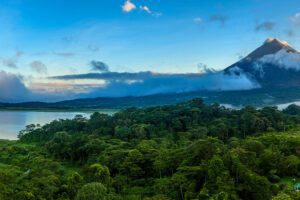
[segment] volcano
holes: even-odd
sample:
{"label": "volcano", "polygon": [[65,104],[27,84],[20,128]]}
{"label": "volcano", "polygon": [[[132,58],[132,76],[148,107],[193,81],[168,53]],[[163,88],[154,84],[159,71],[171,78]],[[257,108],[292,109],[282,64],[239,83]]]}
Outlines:
{"label": "volcano", "polygon": [[225,74],[246,75],[250,78],[258,82],[262,88],[281,88],[296,87],[300,87],[300,53],[286,42],[275,38],[269,38],[258,48],[249,54],[249,55],[225,69],[224,72]]}

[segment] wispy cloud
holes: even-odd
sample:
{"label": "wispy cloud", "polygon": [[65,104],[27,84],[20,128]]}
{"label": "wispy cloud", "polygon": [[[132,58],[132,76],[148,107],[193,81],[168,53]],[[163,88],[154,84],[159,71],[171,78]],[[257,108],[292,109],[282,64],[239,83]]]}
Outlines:
{"label": "wispy cloud", "polygon": [[61,38],[62,42],[66,43],[70,43],[74,41],[74,38],[71,36],[64,36]]}
{"label": "wispy cloud", "polygon": [[152,11],[148,6],[141,6],[139,7],[141,11],[145,12],[153,16],[158,17],[162,15],[161,13]]}
{"label": "wispy cloud", "polygon": [[197,23],[198,24],[203,23],[204,19],[200,17],[195,17],[197,18],[193,18],[193,22]]}
{"label": "wispy cloud", "polygon": [[94,45],[90,44],[88,46],[88,50],[92,52],[97,52],[101,49],[100,48]]}
{"label": "wispy cloud", "polygon": [[270,21],[264,21],[266,22],[258,23],[257,23],[255,27],[255,31],[269,31],[273,30],[276,24],[274,22]]}
{"label": "wispy cloud", "polygon": [[238,53],[236,53],[238,59],[240,60],[246,57],[248,53],[249,52],[245,49],[240,50]]}
{"label": "wispy cloud", "polygon": [[200,63],[197,65],[198,71],[200,74],[208,74],[215,73],[218,71],[214,70],[216,69],[210,68],[205,64],[203,63]]}
{"label": "wispy cloud", "polygon": [[[69,75],[59,76],[50,77],[50,79],[59,80],[79,80],[84,79],[99,80],[114,81],[118,81],[137,80],[142,80],[152,76],[155,73],[149,72],[151,71],[147,71],[145,72],[138,72],[134,73],[124,72],[113,72],[101,73],[97,73],[77,74],[73,74]],[[158,75],[160,74],[155,74]]]}
{"label": "wispy cloud", "polygon": [[60,94],[65,92],[70,95],[69,98],[74,98],[76,94],[83,94],[88,92],[94,88],[99,88],[104,84],[103,81],[93,81],[93,83],[88,82],[78,83],[64,81],[46,82],[42,80],[43,81],[40,81],[34,82],[30,84],[30,89],[36,93],[34,94],[39,94],[39,96],[44,95],[42,96],[52,95],[59,96]]}
{"label": "wispy cloud", "polygon": [[295,32],[293,30],[289,29],[290,30],[286,30],[286,34],[290,37],[294,37],[295,36]]}
{"label": "wispy cloud", "polygon": [[30,65],[31,69],[35,72],[39,74],[47,74],[47,66],[42,62],[38,60],[31,62]]}
{"label": "wispy cloud", "polygon": [[122,8],[123,12],[128,13],[136,9],[136,5],[129,0],[126,0],[122,6]]}
{"label": "wispy cloud", "polygon": [[294,16],[290,17],[290,19],[293,24],[297,26],[300,26],[300,13],[296,13]]}
{"label": "wispy cloud", "polygon": [[94,71],[105,72],[109,72],[109,68],[108,65],[101,61],[97,61],[93,60],[94,61],[91,61],[89,65],[91,66],[91,70]]}
{"label": "wispy cloud", "polygon": [[75,53],[69,52],[53,52],[55,55],[65,57],[70,57],[75,56]]}
{"label": "wispy cloud", "polygon": [[224,26],[226,22],[227,22],[229,18],[227,16],[220,14],[214,14],[216,15],[212,15],[210,18],[210,21],[213,22],[218,22],[223,26]]}
{"label": "wispy cloud", "polygon": [[140,6],[140,10],[147,12],[148,14],[152,14],[152,12],[149,8],[148,6]]}
{"label": "wispy cloud", "polygon": [[16,52],[12,57],[8,58],[6,58],[2,59],[2,64],[7,67],[12,68],[16,68],[18,67],[17,64],[19,60],[24,53],[21,51],[16,51]]}

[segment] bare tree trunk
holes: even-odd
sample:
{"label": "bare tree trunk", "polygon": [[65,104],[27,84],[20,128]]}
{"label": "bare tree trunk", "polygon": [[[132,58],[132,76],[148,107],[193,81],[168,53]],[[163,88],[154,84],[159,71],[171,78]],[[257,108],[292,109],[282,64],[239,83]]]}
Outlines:
{"label": "bare tree trunk", "polygon": [[184,200],[184,194],[183,196],[182,186],[180,184],[180,187],[181,199]]}

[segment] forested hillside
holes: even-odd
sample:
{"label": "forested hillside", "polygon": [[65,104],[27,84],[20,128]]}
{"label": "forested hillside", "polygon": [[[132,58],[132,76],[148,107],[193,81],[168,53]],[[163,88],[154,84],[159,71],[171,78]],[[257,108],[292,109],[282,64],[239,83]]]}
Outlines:
{"label": "forested hillside", "polygon": [[240,110],[227,109],[217,104],[205,105],[201,99],[195,99],[188,102],[170,106],[163,106],[140,109],[132,108],[119,112],[112,116],[95,113],[88,119],[78,116],[71,120],[56,120],[42,127],[29,124],[19,135],[19,141],[0,141],[0,199],[6,200],[57,199],[74,199],[78,200],[97,199],[117,200],[122,199],[133,200],[137,199],[160,200],[178,199],[225,200],[237,200],[300,199],[300,193],[295,191],[300,178],[300,108],[292,105],[282,112],[273,107],[258,109],[247,107]]}

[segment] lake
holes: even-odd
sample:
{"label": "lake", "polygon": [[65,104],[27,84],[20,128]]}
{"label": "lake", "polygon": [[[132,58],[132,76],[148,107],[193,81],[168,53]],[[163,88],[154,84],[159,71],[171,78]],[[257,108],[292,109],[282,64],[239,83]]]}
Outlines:
{"label": "lake", "polygon": [[[20,130],[22,130],[27,126],[25,125],[34,124],[39,124],[43,125],[48,123],[56,119],[71,119],[75,117],[77,115],[82,115],[85,117],[89,118],[90,116],[94,111],[72,112],[53,112],[31,111],[0,111],[0,139],[8,139],[13,140],[17,139],[17,136]],[[116,112],[113,110],[100,110],[96,112],[99,112],[108,114],[112,114]]]}

